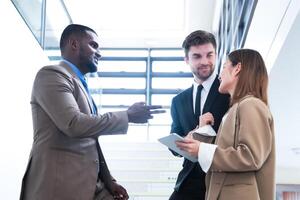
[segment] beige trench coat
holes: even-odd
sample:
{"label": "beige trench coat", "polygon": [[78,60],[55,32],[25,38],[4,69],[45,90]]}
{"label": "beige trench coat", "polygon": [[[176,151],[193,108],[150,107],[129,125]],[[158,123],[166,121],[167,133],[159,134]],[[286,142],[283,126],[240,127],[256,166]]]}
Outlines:
{"label": "beige trench coat", "polygon": [[[207,189],[206,199],[211,200],[273,200],[275,197],[275,143],[274,136],[273,119],[268,107],[260,100],[252,96],[245,96],[240,102],[233,105],[225,116],[219,129],[215,143],[218,145],[214,155],[212,164],[206,178]],[[235,128],[236,123],[239,125]],[[236,128],[236,137],[235,135]]]}

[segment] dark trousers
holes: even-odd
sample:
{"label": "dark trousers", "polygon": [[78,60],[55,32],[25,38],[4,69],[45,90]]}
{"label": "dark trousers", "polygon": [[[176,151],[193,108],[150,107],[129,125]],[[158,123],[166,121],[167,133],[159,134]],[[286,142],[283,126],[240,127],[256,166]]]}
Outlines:
{"label": "dark trousers", "polygon": [[201,190],[198,191],[200,192],[196,194],[192,193],[180,192],[174,191],[170,197],[169,200],[205,200],[205,191]]}
{"label": "dark trousers", "polygon": [[169,200],[205,200],[205,194],[206,190],[205,185],[205,175],[202,171],[200,167],[201,166],[196,165],[180,186],[179,190],[174,190],[174,191],[170,197]]}

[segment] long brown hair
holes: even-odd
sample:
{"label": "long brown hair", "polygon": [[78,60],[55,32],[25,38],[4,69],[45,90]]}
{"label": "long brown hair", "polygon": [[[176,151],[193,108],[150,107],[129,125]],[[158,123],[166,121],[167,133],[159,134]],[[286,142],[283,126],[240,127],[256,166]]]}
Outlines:
{"label": "long brown hair", "polygon": [[234,93],[231,98],[231,105],[237,102],[242,98],[247,95],[252,95],[260,99],[267,105],[268,105],[267,89],[268,85],[268,76],[266,67],[263,59],[261,55],[257,51],[250,49],[240,49],[232,52],[228,55],[228,59],[231,61],[233,66],[238,65],[236,64],[241,63],[241,69],[239,73],[239,77]]}

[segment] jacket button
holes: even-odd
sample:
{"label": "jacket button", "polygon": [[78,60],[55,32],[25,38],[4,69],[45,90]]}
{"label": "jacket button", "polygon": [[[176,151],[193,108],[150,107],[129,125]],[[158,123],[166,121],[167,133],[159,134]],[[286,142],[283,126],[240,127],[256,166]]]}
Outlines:
{"label": "jacket button", "polygon": [[99,160],[97,159],[94,160],[95,163],[99,163]]}

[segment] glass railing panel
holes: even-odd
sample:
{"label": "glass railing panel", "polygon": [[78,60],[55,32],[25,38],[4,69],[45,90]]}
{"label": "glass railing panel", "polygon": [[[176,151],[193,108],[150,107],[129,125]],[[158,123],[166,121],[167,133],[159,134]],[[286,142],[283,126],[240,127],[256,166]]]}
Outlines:
{"label": "glass railing panel", "polygon": [[46,4],[46,14],[45,33],[45,37],[44,48],[56,48],[59,46],[59,42],[60,36],[63,30],[67,25],[71,23],[71,19],[69,15],[64,6],[63,1],[59,0],[48,0]]}
{"label": "glass railing panel", "polygon": [[38,42],[41,44],[41,35],[42,15],[42,1],[40,0],[12,0],[12,2],[20,14],[27,25]]}

